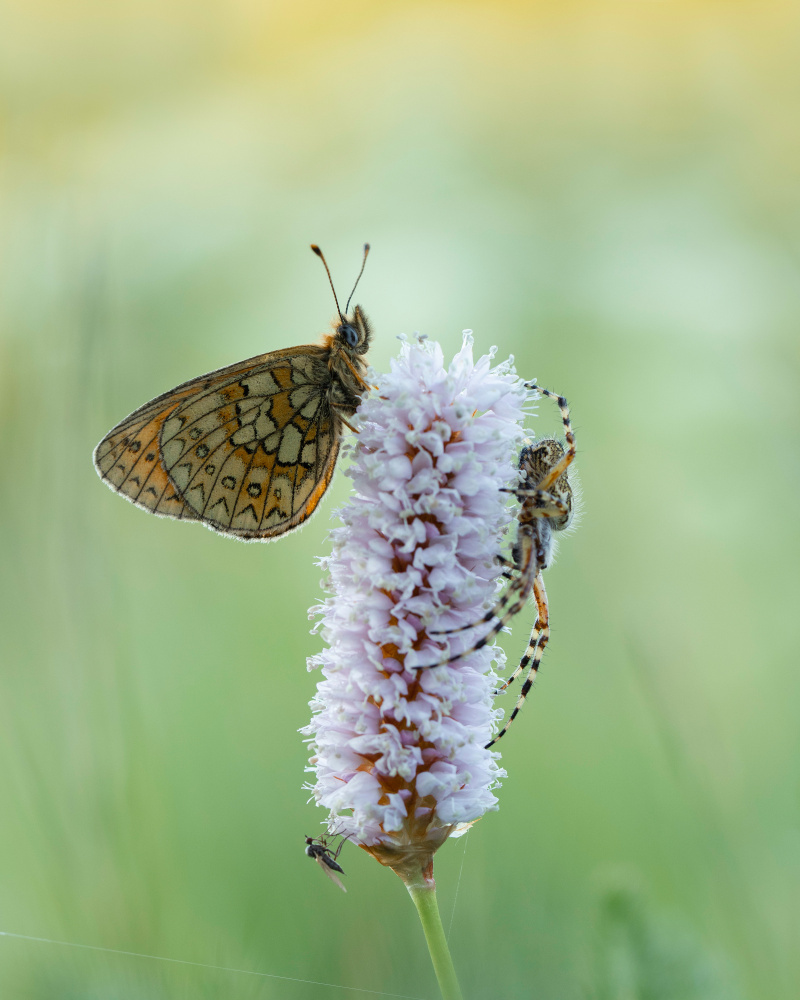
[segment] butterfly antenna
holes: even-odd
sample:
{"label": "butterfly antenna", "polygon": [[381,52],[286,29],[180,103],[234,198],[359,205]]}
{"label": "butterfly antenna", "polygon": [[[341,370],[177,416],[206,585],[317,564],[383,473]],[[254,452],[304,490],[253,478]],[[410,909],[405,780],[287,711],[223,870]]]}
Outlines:
{"label": "butterfly antenna", "polygon": [[344,324],[345,320],[342,314],[328,265],[320,248],[316,244],[311,244],[311,249],[322,261],[329,279],[329,280],[340,319]]}
{"label": "butterfly antenna", "polygon": [[345,314],[347,314],[349,307],[349,305],[357,286],[364,271],[365,266],[368,254],[370,250],[370,244],[365,242],[364,247],[362,265],[355,283],[346,304],[345,310]]}

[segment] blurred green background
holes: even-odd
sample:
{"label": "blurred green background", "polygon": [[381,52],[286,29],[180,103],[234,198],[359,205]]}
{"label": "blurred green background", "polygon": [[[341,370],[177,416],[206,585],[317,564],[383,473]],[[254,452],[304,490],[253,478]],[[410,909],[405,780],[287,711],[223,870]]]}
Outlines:
{"label": "blurred green background", "polygon": [[[0,206],[0,540],[2,547],[0,742],[0,930],[427,999],[438,995],[414,912],[398,879],[349,846],[345,897],[304,858],[302,840],[322,819],[301,790],[307,751],[299,735],[316,680],[304,667],[321,642],[308,633],[307,608],[321,597],[317,558],[349,481],[339,473],[321,514],[277,545],[243,545],[195,527],[149,517],[106,490],[90,465],[95,442],[132,408],[189,377],[264,351],[316,340],[334,313],[327,279],[307,244],[319,241],[346,296],[366,239],[374,248],[358,296],[375,325],[374,366],[386,369],[400,332],[430,334],[451,356],[469,326],[478,349],[514,353],[521,373],[565,394],[573,405],[586,516],[547,578],[555,630],[539,684],[503,748],[501,808],[437,856],[441,905],[467,998],[532,997],[548,1000],[795,1000],[800,972],[800,817],[798,813],[798,485],[800,13],[796,4],[775,2],[424,2],[198,0],[13,0],[2,7],[0,66],[4,111]],[[0,937],[0,994],[4,998],[270,998],[290,1000],[366,994]],[[530,608],[503,640],[512,661],[523,651],[533,615]],[[541,406],[536,429],[556,430],[557,413]]]}

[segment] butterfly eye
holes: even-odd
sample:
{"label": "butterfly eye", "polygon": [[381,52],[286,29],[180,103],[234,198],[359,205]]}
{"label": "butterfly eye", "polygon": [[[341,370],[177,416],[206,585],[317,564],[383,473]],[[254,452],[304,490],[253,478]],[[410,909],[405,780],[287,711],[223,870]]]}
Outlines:
{"label": "butterfly eye", "polygon": [[348,325],[344,327],[344,336],[349,347],[357,347],[359,340],[358,335],[355,329],[351,326]]}

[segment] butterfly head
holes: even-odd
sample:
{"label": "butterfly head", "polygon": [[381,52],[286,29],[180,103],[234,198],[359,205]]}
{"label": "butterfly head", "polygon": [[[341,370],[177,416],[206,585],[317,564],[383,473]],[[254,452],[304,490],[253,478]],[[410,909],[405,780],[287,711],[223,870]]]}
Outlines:
{"label": "butterfly head", "polygon": [[329,279],[340,322],[335,325],[335,332],[332,338],[326,342],[329,346],[340,349],[353,360],[368,353],[371,336],[371,327],[360,306],[355,305],[352,314],[348,315],[349,306],[364,269],[370,248],[369,244],[364,245],[362,265],[343,312],[340,307],[328,265],[322,252],[316,244],[312,244],[311,248],[322,261]]}
{"label": "butterfly head", "polygon": [[335,339],[348,354],[361,356],[365,355],[368,351],[372,333],[370,324],[361,307],[356,305],[351,315],[345,318],[336,325]]}

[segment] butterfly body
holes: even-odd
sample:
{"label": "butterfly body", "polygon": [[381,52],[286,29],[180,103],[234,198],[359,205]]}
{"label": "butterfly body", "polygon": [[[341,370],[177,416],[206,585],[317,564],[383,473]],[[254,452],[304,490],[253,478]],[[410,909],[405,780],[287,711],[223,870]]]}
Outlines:
{"label": "butterfly body", "polygon": [[332,478],[344,423],[355,411],[367,386],[365,357],[372,336],[369,322],[358,305],[319,344],[295,347],[264,354],[193,379],[143,405],[111,430],[95,449],[94,462],[100,477],[113,489],[133,503],[160,516],[199,521],[217,532],[244,540],[270,540],[298,527],[313,513]]}

